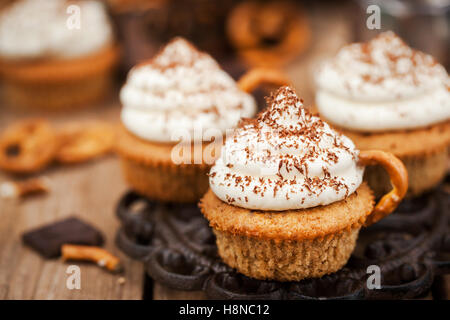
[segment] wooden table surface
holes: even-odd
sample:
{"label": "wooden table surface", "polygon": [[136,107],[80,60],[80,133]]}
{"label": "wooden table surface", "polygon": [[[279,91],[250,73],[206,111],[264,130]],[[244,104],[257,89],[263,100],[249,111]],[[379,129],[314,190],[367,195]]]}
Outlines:
{"label": "wooden table surface", "polygon": [[[114,214],[115,203],[126,189],[126,185],[122,179],[117,159],[111,155],[93,162],[70,166],[61,166],[55,165],[40,174],[48,177],[51,191],[46,195],[33,197],[23,200],[0,199],[0,299],[140,299],[142,295],[143,268],[141,264],[128,258],[114,246],[114,235],[119,224]],[[98,228],[105,236],[105,248],[117,255],[124,261],[125,273],[121,275],[113,275],[93,264],[73,262],[64,263],[60,259],[46,260],[21,243],[21,234],[33,228],[63,219],[70,216],[76,216]],[[114,100],[102,107],[64,116],[46,116],[56,125],[71,120],[81,121],[95,117],[108,120],[118,120],[119,104]],[[79,265],[81,270],[81,290],[69,290],[66,286],[67,275],[66,270],[70,264]],[[3,107],[0,111],[0,128],[14,119],[32,115],[28,113],[19,113]],[[0,173],[0,183],[15,178]],[[120,284],[118,279],[123,276],[126,283]]]}
{"label": "wooden table surface", "polygon": [[[0,199],[0,299],[141,299],[143,291],[143,267],[141,263],[127,258],[114,244],[115,233],[119,224],[114,213],[115,204],[127,188],[122,178],[117,158],[113,155],[92,162],[80,165],[66,166],[53,166],[42,174],[50,179],[51,192],[47,195],[30,198],[22,201]],[[124,263],[125,271],[123,275],[113,275],[92,264],[63,262],[59,259],[46,260],[21,243],[22,233],[35,228],[70,216],[77,216],[101,230],[106,238],[105,248],[119,256]],[[313,41],[309,49],[290,65],[286,69],[300,95],[308,105],[312,103],[314,90],[312,76],[313,69],[321,59],[332,54],[345,43],[351,40],[351,27],[342,7],[326,8],[312,6],[308,13],[313,32]],[[120,108],[117,95],[119,86],[108,101],[95,108],[59,115],[49,115],[22,111],[0,104],[0,130],[13,120],[36,115],[44,116],[57,126],[67,121],[79,121],[95,119],[118,121]],[[175,298],[202,298],[201,293],[186,293],[174,292],[156,284],[154,291],[154,299]],[[69,290],[66,286],[67,277],[66,270],[71,263],[81,267],[81,290]],[[0,173],[0,182],[11,180],[11,176]],[[124,277],[125,283],[119,283],[119,277]]]}

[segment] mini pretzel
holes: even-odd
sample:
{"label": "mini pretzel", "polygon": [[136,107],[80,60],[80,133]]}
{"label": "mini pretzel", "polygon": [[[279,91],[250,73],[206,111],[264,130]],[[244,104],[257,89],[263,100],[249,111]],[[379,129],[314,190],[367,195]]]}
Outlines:
{"label": "mini pretzel", "polygon": [[227,34],[233,46],[237,49],[239,54],[249,63],[256,66],[279,66],[284,64],[295,57],[307,47],[310,37],[310,31],[307,20],[304,14],[293,2],[287,1],[271,1],[263,3],[254,1],[247,1],[236,6],[231,13],[227,22]]}
{"label": "mini pretzel", "polygon": [[277,70],[268,68],[255,68],[252,69],[241,77],[238,82],[238,86],[241,90],[250,93],[260,85],[263,84],[269,84],[277,86],[289,85],[290,83],[287,77],[281,72]]}
{"label": "mini pretzel", "polygon": [[57,146],[55,134],[49,123],[42,119],[31,119],[20,121],[6,128],[6,129],[0,137],[0,169],[15,173],[30,173],[38,171],[42,169],[50,163],[54,158]]}
{"label": "mini pretzel", "polygon": [[31,195],[46,193],[50,190],[46,179],[32,178],[22,181],[8,181],[0,184],[0,197],[7,198],[18,198],[25,197]]}
{"label": "mini pretzel", "polygon": [[359,158],[360,164],[365,166],[370,165],[381,165],[386,170],[389,175],[393,189],[388,193],[382,197],[366,220],[365,225],[366,227],[380,220],[395,210],[407,192],[408,186],[408,176],[407,171],[403,163],[396,157],[390,153],[377,150],[368,150],[366,151],[360,151]]}
{"label": "mini pretzel", "polygon": [[75,245],[69,244],[64,244],[61,248],[62,257],[64,261],[70,260],[91,261],[102,267],[104,267],[108,270],[112,272],[121,272],[123,269],[119,259],[103,248],[92,246]]}
{"label": "mini pretzel", "polygon": [[100,156],[112,151],[114,142],[115,134],[113,126],[106,123],[99,122],[81,125],[71,125],[61,130],[58,134],[58,140],[59,148],[56,154],[56,160],[62,163],[67,163],[67,164],[83,162]]}

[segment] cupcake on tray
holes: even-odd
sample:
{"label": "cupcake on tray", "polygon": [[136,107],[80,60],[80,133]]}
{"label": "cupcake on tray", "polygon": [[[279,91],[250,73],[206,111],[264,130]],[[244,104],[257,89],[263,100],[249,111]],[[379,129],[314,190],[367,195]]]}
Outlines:
{"label": "cupcake on tray", "polygon": [[[324,63],[318,72],[317,83],[316,105],[322,117],[350,138],[360,150],[377,149],[391,152],[401,159],[407,168],[409,176],[409,195],[418,195],[435,187],[444,177],[447,171],[448,153],[450,142],[450,83],[446,69],[432,57],[409,47],[392,32],[385,32],[366,43],[355,43],[342,48],[335,57]],[[366,178],[378,197],[390,188],[388,176],[379,167],[373,167],[366,171]]]}
{"label": "cupcake on tray", "polygon": [[126,181],[138,192],[154,200],[176,202],[196,202],[208,190],[208,181],[207,174],[219,151],[226,131],[236,126],[241,117],[252,117],[256,111],[255,99],[247,93],[263,82],[279,84],[287,82],[282,74],[275,71],[258,69],[252,70],[237,83],[223,70],[211,56],[198,50],[187,41],[181,38],[175,38],[162,49],[154,58],[135,67],[131,70],[120,95],[123,106],[121,118],[123,124],[118,138],[117,150],[122,160],[122,166]]}
{"label": "cupcake on tray", "polygon": [[5,99],[14,106],[50,110],[67,109],[90,103],[104,96],[110,88],[113,70],[118,58],[118,48],[114,40],[112,29],[105,7],[100,1],[87,0],[83,1],[37,0],[19,0],[7,6],[0,11],[0,78],[3,82],[3,91]]}
{"label": "cupcake on tray", "polygon": [[[374,223],[393,211],[406,193],[407,185],[407,173],[401,161],[391,154],[380,151],[358,151],[350,139],[336,132],[320,119],[312,115],[303,107],[302,102],[290,87],[282,87],[270,98],[268,109],[260,114],[256,120],[244,120],[234,134],[226,140],[220,157],[210,171],[210,189],[201,200],[200,207],[204,216],[208,219],[217,239],[218,252],[224,262],[246,276],[258,279],[268,279],[280,281],[297,281],[305,278],[318,277],[337,271],[345,265],[353,250],[361,227]],[[372,190],[363,180],[364,165],[380,164],[389,172],[394,188],[375,205]]]}

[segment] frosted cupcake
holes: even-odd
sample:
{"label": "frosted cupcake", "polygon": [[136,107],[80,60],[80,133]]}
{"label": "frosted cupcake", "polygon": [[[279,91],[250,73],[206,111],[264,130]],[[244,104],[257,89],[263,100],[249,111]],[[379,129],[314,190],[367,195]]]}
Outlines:
{"label": "frosted cupcake", "polygon": [[[225,143],[220,157],[210,171],[210,189],[202,199],[200,205],[203,214],[208,219],[217,239],[218,252],[225,263],[252,278],[285,281],[296,281],[311,277],[319,277],[336,271],[343,267],[352,253],[361,227],[375,222],[393,211],[406,192],[407,186],[407,173],[401,162],[391,154],[379,151],[359,152],[350,139],[334,131],[323,121],[309,113],[291,88],[283,87],[271,98],[268,109],[259,115],[257,120],[245,121]],[[364,164],[381,163],[390,174],[394,189],[375,206],[371,188],[363,182]]]}
{"label": "frosted cupcake", "polygon": [[208,179],[206,175],[215,159],[227,129],[235,127],[241,117],[252,117],[256,111],[255,100],[247,92],[263,81],[276,82],[284,79],[270,78],[270,72],[262,76],[259,70],[250,72],[237,83],[223,70],[211,56],[196,49],[192,44],[181,38],[176,38],[164,47],[153,59],[137,66],[131,70],[120,95],[123,106],[121,118],[123,123],[118,142],[118,152],[122,159],[124,176],[133,189],[155,200],[182,202],[196,202],[208,189]]}
{"label": "frosted cupcake", "polygon": [[19,0],[9,5],[0,12],[0,77],[3,77],[4,96],[10,104],[40,109],[65,109],[87,104],[101,98],[110,88],[112,72],[118,58],[118,50],[114,40],[112,29],[105,7],[101,2],[89,0],[83,1],[39,0]]}
{"label": "frosted cupcake", "polygon": [[[404,162],[409,174],[409,195],[418,195],[436,186],[444,177],[447,170],[448,149],[450,144],[450,105],[449,78],[445,68],[427,54],[412,49],[392,32],[385,32],[366,43],[355,43],[342,48],[335,57],[325,63],[318,72],[317,83],[316,105],[322,117],[353,140],[360,150],[377,149],[392,152]],[[387,175],[376,166],[367,170],[366,177],[378,196],[390,188]]]}

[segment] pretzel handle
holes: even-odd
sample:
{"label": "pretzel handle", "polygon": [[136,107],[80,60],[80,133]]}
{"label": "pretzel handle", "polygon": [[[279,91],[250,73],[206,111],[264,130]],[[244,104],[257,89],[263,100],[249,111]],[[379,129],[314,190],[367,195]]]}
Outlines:
{"label": "pretzel handle", "polygon": [[264,83],[278,86],[289,85],[290,81],[284,73],[275,69],[267,68],[253,68],[244,74],[238,81],[238,87],[243,91],[249,93]]}
{"label": "pretzel handle", "polygon": [[370,165],[381,165],[386,170],[389,175],[393,189],[382,197],[376,205],[374,209],[365,222],[365,226],[368,226],[380,220],[395,210],[407,192],[408,184],[408,176],[407,171],[404,165],[397,157],[390,153],[378,150],[368,150],[364,151],[361,151],[359,155],[359,163],[365,166]]}

